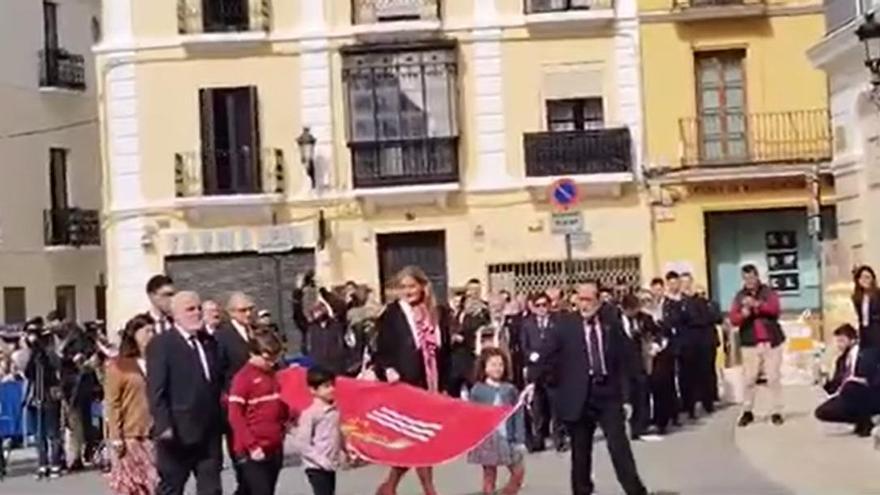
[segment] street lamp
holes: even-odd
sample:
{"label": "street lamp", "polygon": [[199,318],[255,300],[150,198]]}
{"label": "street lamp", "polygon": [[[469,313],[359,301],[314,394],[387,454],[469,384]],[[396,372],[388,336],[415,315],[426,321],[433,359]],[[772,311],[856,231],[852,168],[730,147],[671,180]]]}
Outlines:
{"label": "street lamp", "polygon": [[296,141],[300,149],[301,162],[310,180],[311,188],[315,189],[315,150],[317,140],[311,132],[309,127],[303,127],[302,133],[297,139]]}
{"label": "street lamp", "polygon": [[864,16],[864,21],[857,29],[856,34],[865,47],[865,65],[871,73],[871,83],[873,87],[872,97],[875,101],[880,101],[880,23],[875,19],[875,15],[872,11]]}

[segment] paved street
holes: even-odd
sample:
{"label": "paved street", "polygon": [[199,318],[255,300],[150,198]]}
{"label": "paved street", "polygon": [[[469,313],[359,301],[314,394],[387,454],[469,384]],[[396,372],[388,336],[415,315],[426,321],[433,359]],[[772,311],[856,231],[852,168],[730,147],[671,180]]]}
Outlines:
{"label": "paved street", "polygon": [[[808,414],[818,395],[813,388],[787,389],[788,421],[784,427],[777,428],[763,422],[744,430],[734,430],[737,408],[728,408],[657,443],[639,443],[635,446],[639,467],[649,488],[687,495],[866,495],[880,493],[880,487],[872,473],[880,455],[872,449],[870,441],[842,434],[845,430],[821,427]],[[106,493],[105,485],[98,475],[88,474],[68,477],[58,481],[37,483],[28,476],[13,477],[0,486],[2,495],[38,495],[45,494],[88,495]],[[555,452],[529,457],[527,481],[523,495],[562,495],[568,493],[568,458]],[[479,493],[479,469],[461,461],[438,469],[439,490],[443,495],[470,495]],[[341,475],[339,495],[371,495],[384,470],[376,468],[365,468]],[[599,495],[620,494],[603,443],[597,444],[598,460],[596,474]],[[279,495],[308,495],[304,477],[298,468],[290,467],[283,472]],[[414,479],[402,486],[401,495],[419,495]],[[848,478],[842,482],[829,473],[848,472]],[[227,491],[232,487],[229,473],[225,473]]]}

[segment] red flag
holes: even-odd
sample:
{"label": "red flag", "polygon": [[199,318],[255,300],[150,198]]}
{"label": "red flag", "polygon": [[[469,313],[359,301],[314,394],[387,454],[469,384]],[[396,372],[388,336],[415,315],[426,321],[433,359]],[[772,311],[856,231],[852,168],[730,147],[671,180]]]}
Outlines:
{"label": "red flag", "polygon": [[[343,432],[349,445],[367,460],[379,464],[406,467],[432,466],[452,460],[468,452],[491,434],[513,412],[513,408],[484,406],[431,393],[408,385],[365,381],[341,377],[336,380],[336,399],[340,412]],[[283,400],[293,409],[300,412],[311,404],[312,398],[305,381],[305,368],[294,367],[279,373]]]}

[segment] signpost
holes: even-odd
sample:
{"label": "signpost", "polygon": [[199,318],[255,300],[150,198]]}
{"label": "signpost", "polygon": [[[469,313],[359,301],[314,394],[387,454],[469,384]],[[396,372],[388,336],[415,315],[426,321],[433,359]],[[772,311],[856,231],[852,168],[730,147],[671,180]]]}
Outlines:
{"label": "signpost", "polygon": [[558,211],[553,213],[551,218],[552,222],[551,232],[556,235],[565,235],[566,259],[564,266],[564,278],[567,286],[571,289],[572,236],[584,234],[584,220],[581,211],[570,211],[580,203],[580,193],[577,183],[569,178],[562,178],[552,183],[547,193],[551,202]]}

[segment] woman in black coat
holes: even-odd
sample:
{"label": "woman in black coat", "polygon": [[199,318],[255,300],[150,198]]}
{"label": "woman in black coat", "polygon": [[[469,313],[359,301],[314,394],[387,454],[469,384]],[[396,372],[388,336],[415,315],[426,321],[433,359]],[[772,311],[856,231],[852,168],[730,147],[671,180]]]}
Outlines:
{"label": "woman in black coat", "polygon": [[[399,381],[437,393],[446,392],[448,388],[451,343],[449,332],[450,317],[447,310],[438,306],[429,280],[422,270],[416,267],[406,267],[397,274],[396,281],[400,299],[389,304],[378,320],[377,350],[374,358],[375,370],[379,379],[392,383]],[[396,495],[398,487],[408,468],[393,467],[384,483],[380,486],[377,495]],[[425,495],[436,495],[433,479],[433,467],[416,468]]]}
{"label": "woman in black coat", "polygon": [[854,272],[854,290],[852,298],[859,323],[859,336],[860,348],[865,349],[869,348],[880,349],[880,289],[878,289],[877,280],[874,270],[866,264],[857,268]]}

